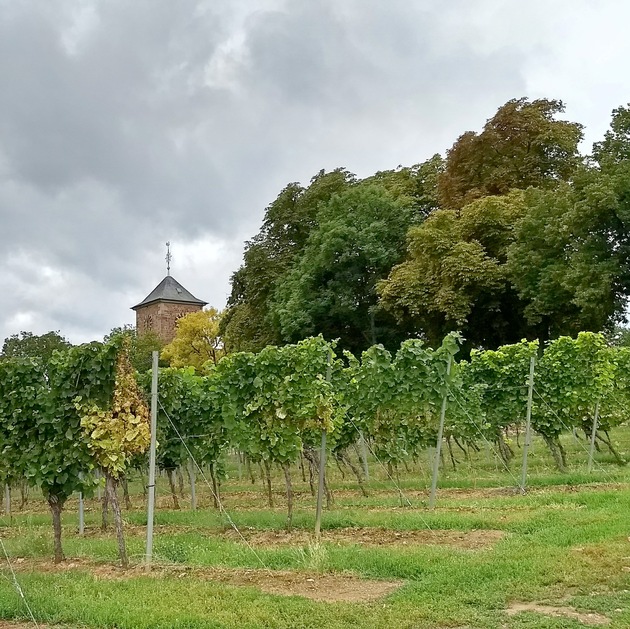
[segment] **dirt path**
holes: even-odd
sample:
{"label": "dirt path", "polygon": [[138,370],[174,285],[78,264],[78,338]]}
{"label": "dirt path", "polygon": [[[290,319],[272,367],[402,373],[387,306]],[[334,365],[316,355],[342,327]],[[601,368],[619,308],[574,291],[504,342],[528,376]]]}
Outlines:
{"label": "dirt path", "polygon": [[[483,529],[464,531],[446,529],[396,530],[374,527],[368,528],[353,527],[322,531],[321,542],[343,545],[359,545],[371,547],[386,547],[425,545],[444,545],[462,549],[473,550],[490,547],[505,537],[505,532],[498,530],[487,530]],[[241,534],[251,545],[263,547],[294,546],[307,546],[313,543],[312,533],[305,531],[294,531],[290,532],[273,530],[265,531],[242,529],[240,535],[233,531],[226,531],[223,536],[236,541],[241,539]]]}

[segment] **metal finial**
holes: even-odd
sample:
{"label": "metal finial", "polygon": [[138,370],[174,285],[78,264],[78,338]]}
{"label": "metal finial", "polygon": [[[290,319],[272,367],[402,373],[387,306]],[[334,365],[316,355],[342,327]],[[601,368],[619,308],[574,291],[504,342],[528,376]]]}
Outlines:
{"label": "metal finial", "polygon": [[167,275],[171,276],[170,275],[170,264],[172,259],[172,255],[170,251],[170,242],[166,242],[167,249],[167,253],[165,258],[167,265]]}

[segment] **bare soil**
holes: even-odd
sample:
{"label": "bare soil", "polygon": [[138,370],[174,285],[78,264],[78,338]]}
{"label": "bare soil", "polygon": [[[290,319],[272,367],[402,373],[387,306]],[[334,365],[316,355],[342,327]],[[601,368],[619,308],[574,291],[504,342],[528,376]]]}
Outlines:
{"label": "bare soil", "polygon": [[568,606],[554,606],[535,603],[513,602],[506,608],[506,613],[511,616],[524,612],[532,612],[541,614],[546,616],[573,619],[590,626],[602,626],[610,623],[610,618],[594,612],[580,612],[573,608]]}
{"label": "bare soil", "polygon": [[349,574],[331,574],[309,573],[286,571],[213,569],[208,576],[213,580],[234,585],[255,587],[266,593],[287,596],[299,596],[321,602],[344,602],[359,603],[377,600],[397,590],[404,583],[397,581],[365,580]]}
{"label": "bare soil", "polygon": [[[472,530],[468,531],[446,530],[404,530],[396,531],[384,528],[366,528],[353,527],[322,531],[321,541],[341,545],[351,545],[355,544],[369,547],[429,545],[444,545],[469,550],[488,548],[505,537],[505,532],[498,530]],[[289,546],[306,546],[314,540],[310,532],[300,530],[291,532],[281,531],[263,531],[245,528],[240,530],[241,536],[231,529],[223,534],[230,539],[237,540],[243,537],[252,545],[268,547]]]}

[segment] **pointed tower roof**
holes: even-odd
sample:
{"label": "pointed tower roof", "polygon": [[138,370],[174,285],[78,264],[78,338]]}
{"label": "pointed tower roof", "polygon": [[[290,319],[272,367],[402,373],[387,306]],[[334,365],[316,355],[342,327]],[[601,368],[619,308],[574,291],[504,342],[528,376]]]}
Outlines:
{"label": "pointed tower roof", "polygon": [[190,304],[198,305],[201,307],[207,305],[207,302],[200,300],[195,297],[170,275],[167,275],[144,300],[131,309],[136,310],[141,307],[146,306],[152,303],[160,301]]}

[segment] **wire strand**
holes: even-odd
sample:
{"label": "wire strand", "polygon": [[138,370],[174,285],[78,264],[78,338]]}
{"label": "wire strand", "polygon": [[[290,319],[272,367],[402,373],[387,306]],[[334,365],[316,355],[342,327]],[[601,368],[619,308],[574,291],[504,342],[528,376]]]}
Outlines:
{"label": "wire strand", "polygon": [[39,629],[39,625],[36,620],[32,610],[20,585],[18,581],[17,576],[14,570],[12,565],[7,551],[3,541],[0,536],[0,545],[2,548],[4,556],[9,567],[10,572],[12,577],[12,582],[15,589],[22,600],[26,608],[33,623],[37,629]]}
{"label": "wire strand", "polygon": [[219,511],[227,520],[230,525],[263,567],[266,570],[270,573],[272,572],[260,556],[249,542],[243,535],[238,527],[230,515],[225,509],[221,500],[208,480],[203,470],[197,462],[190,449],[181,435],[162,403],[158,397],[158,402],[161,408],[173,429],[184,446],[195,467],[199,472],[203,480],[210,490],[219,507]]}
{"label": "wire strand", "polygon": [[[558,420],[566,430],[572,434],[576,443],[590,456],[590,450],[583,444],[582,444],[573,431],[563,420],[538,391],[534,388],[534,392],[547,408]],[[607,480],[611,482],[615,482],[613,478],[601,464],[593,459],[593,464],[597,466]]]}
{"label": "wire strand", "polygon": [[448,387],[452,398],[458,405],[465,414],[485,443],[489,445],[492,452],[501,462],[506,471],[507,471],[515,482],[515,487],[520,487],[520,481],[511,470],[507,463],[500,454],[493,444],[484,434],[480,427],[457,397],[450,386]]}

